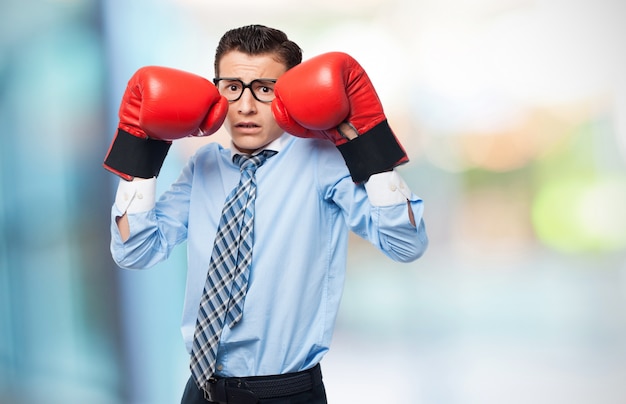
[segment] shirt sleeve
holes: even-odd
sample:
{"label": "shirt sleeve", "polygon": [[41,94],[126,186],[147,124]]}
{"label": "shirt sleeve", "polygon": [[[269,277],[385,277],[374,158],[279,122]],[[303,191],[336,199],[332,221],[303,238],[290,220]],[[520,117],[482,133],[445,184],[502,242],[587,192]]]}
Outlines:
{"label": "shirt sleeve", "polygon": [[[413,193],[396,170],[372,175],[365,184],[355,184],[350,177],[342,157],[333,150],[326,149],[324,145],[319,145],[318,179],[323,199],[332,201],[342,212],[345,222],[350,230],[376,247],[388,257],[399,262],[410,262],[419,258],[426,251],[428,240],[423,219],[424,204],[421,198]],[[412,211],[415,221],[415,225],[411,222],[408,208]]]}
{"label": "shirt sleeve", "polygon": [[[112,256],[117,265],[123,268],[134,269],[148,268],[168,258],[174,247],[186,239],[190,183],[192,175],[192,163],[189,163],[183,170],[177,181],[156,200],[156,178],[148,179],[140,179],[130,182],[121,180],[118,186],[115,199],[111,212],[111,250]],[[129,224],[130,233],[127,240],[122,240],[115,219],[126,213]]]}

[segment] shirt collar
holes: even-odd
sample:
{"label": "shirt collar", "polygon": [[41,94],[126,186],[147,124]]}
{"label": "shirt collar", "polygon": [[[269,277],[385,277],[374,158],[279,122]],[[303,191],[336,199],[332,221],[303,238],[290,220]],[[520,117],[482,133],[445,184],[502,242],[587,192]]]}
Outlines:
{"label": "shirt collar", "polygon": [[[258,149],[251,155],[255,155],[259,153],[264,150],[272,150],[278,152],[282,151],[292,136],[285,132],[279,137],[265,146],[265,147]],[[245,154],[238,151],[233,145],[231,139],[231,149],[230,147],[231,155],[231,162],[235,155],[241,154]]]}

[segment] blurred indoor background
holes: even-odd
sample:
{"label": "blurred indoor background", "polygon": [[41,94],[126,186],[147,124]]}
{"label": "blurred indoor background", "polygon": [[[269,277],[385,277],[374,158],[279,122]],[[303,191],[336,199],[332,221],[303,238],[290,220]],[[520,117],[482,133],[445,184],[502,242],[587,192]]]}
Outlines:
{"label": "blurred indoor background", "polygon": [[[330,403],[469,404],[626,403],[626,42],[626,3],[616,0],[221,0],[3,0],[0,4],[0,356],[0,402],[8,404],[177,404],[188,375],[188,360],[179,331],[185,276],[185,251],[182,245],[170,260],[148,271],[119,270],[109,255],[109,212],[118,180],[100,166],[117,125],[117,109],[128,78],[141,66],[157,64],[184,69],[211,78],[214,52],[219,37],[230,28],[258,22],[280,28],[303,47],[305,59],[325,51],[344,50],[361,62],[376,86],[392,127],[410,154],[411,162],[399,169],[413,190],[425,200],[425,217],[432,244],[423,258],[411,264],[395,264],[355,236],[351,241],[348,278],[333,347],[322,364]],[[227,141],[221,132],[208,139],[178,141],[171,150],[158,182],[161,192],[175,179],[187,156],[204,141]]]}

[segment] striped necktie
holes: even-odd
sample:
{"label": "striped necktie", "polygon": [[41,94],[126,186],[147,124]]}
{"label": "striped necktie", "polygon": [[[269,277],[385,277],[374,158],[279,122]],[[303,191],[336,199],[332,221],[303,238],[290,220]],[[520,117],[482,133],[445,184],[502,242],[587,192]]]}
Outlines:
{"label": "striped necktie", "polygon": [[242,317],[244,300],[247,290],[250,263],[252,258],[254,201],[256,196],[255,170],[268,158],[274,155],[275,151],[266,150],[256,155],[235,155],[233,159],[240,167],[241,174],[239,183],[226,200],[222,213],[212,253],[206,282],[200,304],[192,348],[190,368],[196,383],[202,388],[214,373],[218,343],[225,323],[232,328]]}

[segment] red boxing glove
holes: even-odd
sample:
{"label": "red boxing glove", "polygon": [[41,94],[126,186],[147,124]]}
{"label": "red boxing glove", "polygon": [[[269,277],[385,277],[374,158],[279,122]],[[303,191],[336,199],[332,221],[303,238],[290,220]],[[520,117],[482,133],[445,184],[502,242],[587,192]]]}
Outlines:
{"label": "red boxing glove", "polygon": [[[296,136],[329,139],[336,145],[342,154],[354,181],[358,183],[367,180],[371,175],[390,170],[399,165],[408,161],[406,153],[388,125],[380,100],[367,74],[357,61],[345,53],[333,52],[317,56],[294,67],[280,77],[274,89],[276,97],[272,104],[272,111],[277,122],[285,131]],[[350,141],[337,127],[345,122],[352,126],[359,136]]]}
{"label": "red boxing glove", "polygon": [[118,131],[107,153],[103,167],[129,181],[135,177],[146,178],[157,176],[173,140],[189,136],[208,136],[217,131],[224,121],[228,110],[228,102],[211,82],[194,74],[170,68],[155,66],[147,66],[138,70],[129,81],[120,105]]}

